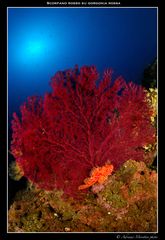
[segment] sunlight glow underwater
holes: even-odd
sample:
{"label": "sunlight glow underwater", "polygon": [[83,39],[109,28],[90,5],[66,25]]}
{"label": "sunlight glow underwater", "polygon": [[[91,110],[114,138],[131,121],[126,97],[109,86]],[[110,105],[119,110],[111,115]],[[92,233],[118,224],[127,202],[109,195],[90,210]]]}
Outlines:
{"label": "sunlight glow underwater", "polygon": [[38,55],[39,57],[40,53],[42,53],[44,49],[44,43],[42,41],[36,40],[29,40],[27,43],[26,47],[25,45],[25,49],[27,53],[27,55],[31,56],[29,57],[33,56],[37,56]]}
{"label": "sunlight glow underwater", "polygon": [[30,65],[32,67],[35,63],[39,64],[43,62],[44,59],[48,57],[49,48],[50,44],[50,41],[48,37],[40,36],[40,34],[37,35],[39,36],[27,36],[25,35],[22,39],[16,59],[19,64],[22,63]]}
{"label": "sunlight glow underwater", "polygon": [[[36,66],[45,71],[45,77],[47,77],[47,73],[53,74],[58,69],[64,69],[68,67],[73,67],[75,63],[79,65],[88,64],[86,65],[94,64],[102,71],[105,67],[113,64],[116,68],[120,69],[121,74],[124,73],[124,76],[130,79],[138,78],[136,72],[139,66],[152,62],[152,56],[156,48],[156,9],[141,10],[135,9],[67,9],[9,9],[8,46],[9,72],[14,71],[18,77],[22,74],[26,73],[33,78],[34,74],[33,70]],[[144,57],[139,53],[144,51]]]}
{"label": "sunlight glow underwater", "polygon": [[8,8],[8,83],[9,109],[9,117],[11,117],[13,112],[18,110],[20,105],[25,101],[28,96],[37,95],[44,95],[46,91],[52,91],[49,82],[52,76],[58,71],[74,67],[76,63],[80,67],[84,65],[95,65],[100,73],[100,77],[106,67],[112,67],[114,70],[114,78],[121,74],[127,81],[133,80],[135,82],[140,82],[145,67],[153,61],[156,55],[157,47],[157,39],[156,35],[157,31],[156,19],[157,15],[156,9],[143,9],[97,8],[87,9],[89,8],[48,8],[44,9],[36,8]]}

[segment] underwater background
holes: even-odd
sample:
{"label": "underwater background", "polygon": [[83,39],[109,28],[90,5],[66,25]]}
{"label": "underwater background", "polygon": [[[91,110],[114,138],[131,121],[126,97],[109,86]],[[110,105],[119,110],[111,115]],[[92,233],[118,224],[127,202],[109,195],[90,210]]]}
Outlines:
{"label": "underwater background", "polygon": [[[140,84],[143,79],[144,69],[153,62],[157,55],[157,8],[59,8],[9,8],[8,11],[8,124],[9,130],[8,134],[9,148],[11,139],[11,123],[13,111],[19,113],[19,106],[26,100],[28,96],[37,95],[41,95],[50,90],[49,82],[52,76],[59,70],[63,70],[71,68],[78,64],[79,66],[88,65],[95,65],[102,76],[104,69],[110,67],[114,68],[114,76],[122,75],[127,82],[132,81]],[[25,185],[26,181],[23,177],[20,182],[14,182],[9,177],[9,187],[8,196],[10,204],[16,191]],[[9,162],[14,159],[9,153]]]}

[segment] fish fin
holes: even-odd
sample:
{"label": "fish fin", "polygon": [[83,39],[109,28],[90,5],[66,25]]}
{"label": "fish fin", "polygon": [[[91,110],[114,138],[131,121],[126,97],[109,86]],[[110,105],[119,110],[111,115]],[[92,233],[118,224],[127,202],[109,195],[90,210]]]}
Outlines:
{"label": "fish fin", "polygon": [[102,184],[103,182],[104,184],[105,180],[107,180],[107,176],[102,176],[98,179],[98,183]]}
{"label": "fish fin", "polygon": [[86,185],[80,185],[78,188],[78,190],[82,190],[88,188],[90,186]]}

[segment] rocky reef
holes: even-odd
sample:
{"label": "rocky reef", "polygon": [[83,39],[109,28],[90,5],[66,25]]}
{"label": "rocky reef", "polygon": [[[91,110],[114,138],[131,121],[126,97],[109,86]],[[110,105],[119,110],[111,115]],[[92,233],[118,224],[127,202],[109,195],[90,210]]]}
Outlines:
{"label": "rocky reef", "polygon": [[142,81],[142,85],[147,89],[152,88],[157,88],[157,58],[155,58],[153,62],[148,66],[144,69],[143,77]]}
{"label": "rocky reef", "polygon": [[153,232],[157,231],[157,172],[149,167],[143,162],[139,162],[132,160],[128,160],[113,174],[102,184],[98,183],[93,185],[89,190],[86,196],[83,200],[76,200],[70,197],[64,198],[62,195],[63,193],[57,190],[49,191],[38,189],[32,185],[28,184],[27,188],[18,192],[15,197],[13,204],[10,207],[8,213],[8,231],[11,232]]}

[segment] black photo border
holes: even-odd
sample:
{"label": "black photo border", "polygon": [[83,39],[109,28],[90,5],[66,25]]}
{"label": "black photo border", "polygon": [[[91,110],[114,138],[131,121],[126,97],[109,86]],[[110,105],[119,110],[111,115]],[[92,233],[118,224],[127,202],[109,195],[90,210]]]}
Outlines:
{"label": "black photo border", "polygon": [[[158,193],[158,232],[156,233],[91,233],[36,233],[38,234],[32,233],[8,233],[7,230],[7,187],[7,132],[7,11],[8,7],[74,7],[139,7],[158,7],[158,69],[159,92],[158,99],[160,103],[161,91],[163,88],[162,84],[159,80],[160,76],[160,43],[159,39],[160,31],[160,16],[162,13],[162,4],[161,0],[119,0],[106,1],[111,3],[107,5],[101,4],[97,5],[97,1],[74,1],[69,1],[70,3],[66,5],[57,4],[54,6],[53,2],[57,2],[57,1],[47,0],[39,0],[41,1],[33,0],[34,1],[26,0],[0,0],[0,51],[0,56],[1,60],[0,63],[1,69],[0,88],[1,92],[0,97],[0,108],[1,112],[0,125],[0,157],[0,193],[1,191],[0,200],[0,240],[11,239],[17,240],[18,239],[40,239],[41,237],[45,238],[54,239],[75,239],[79,238],[90,239],[133,239],[160,239],[161,228],[160,217],[160,205],[161,207],[160,186]],[[162,134],[160,130],[161,122],[163,122],[162,117],[160,118],[160,110],[161,108],[158,103],[159,108],[159,112],[158,121],[159,125],[158,128],[159,140]],[[159,172],[159,183],[161,178],[161,173],[160,160],[158,166]],[[161,148],[160,139],[159,141],[159,153]],[[82,6],[82,2],[86,2],[86,4]],[[58,1],[59,2],[67,2],[65,1]],[[107,2],[105,1],[98,1],[99,2]],[[75,2],[80,3],[75,5]]]}

